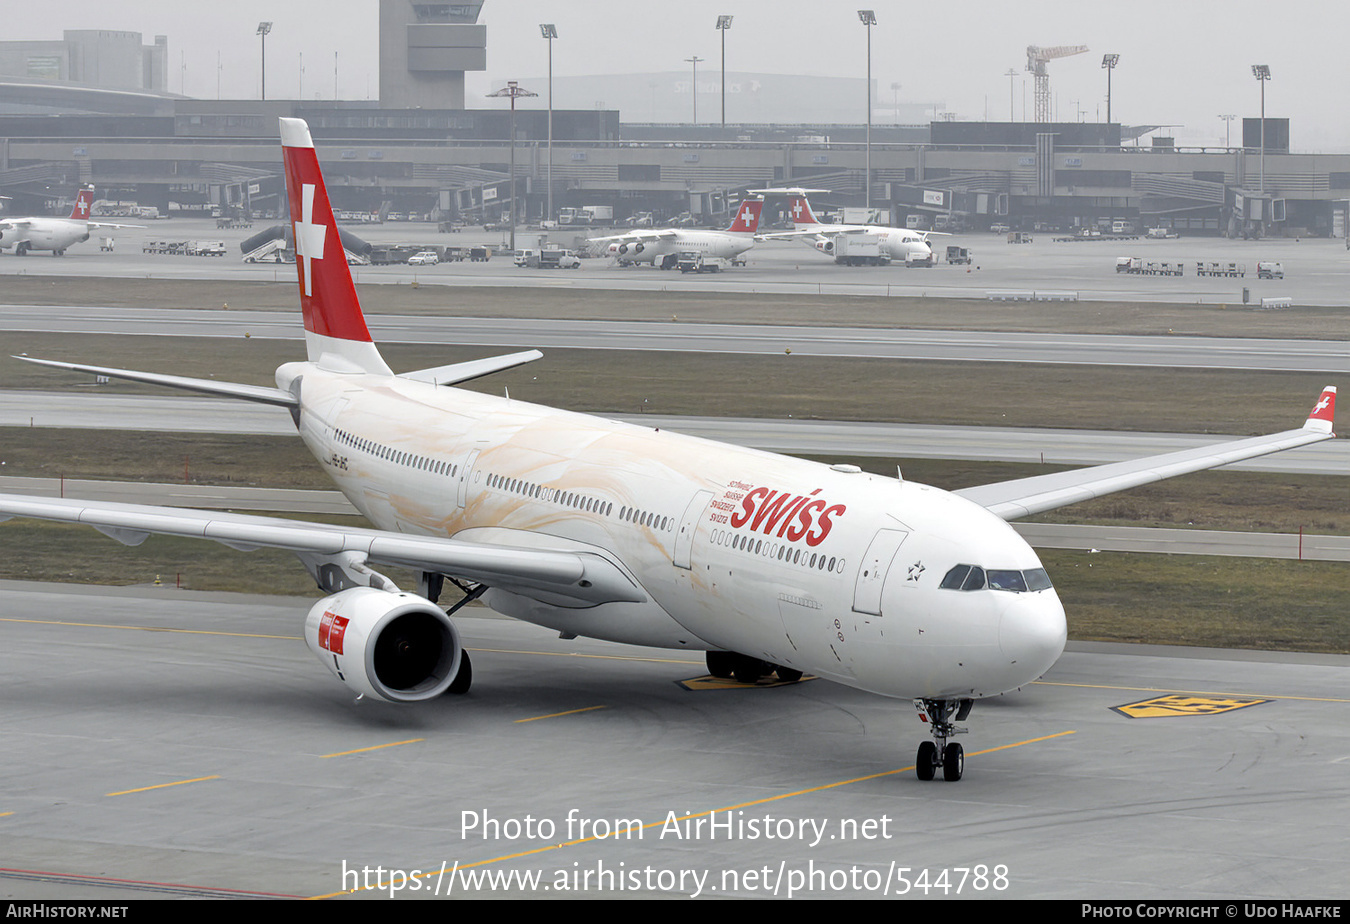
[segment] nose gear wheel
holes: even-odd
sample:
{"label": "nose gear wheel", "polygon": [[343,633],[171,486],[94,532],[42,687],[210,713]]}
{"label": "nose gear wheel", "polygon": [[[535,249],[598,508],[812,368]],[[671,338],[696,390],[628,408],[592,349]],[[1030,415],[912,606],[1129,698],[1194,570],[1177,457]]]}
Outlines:
{"label": "nose gear wheel", "polygon": [[914,704],[922,720],[930,725],[934,741],[925,741],[919,746],[916,757],[916,774],[921,781],[933,780],[939,767],[942,771],[944,780],[950,782],[960,781],[964,771],[964,750],[960,744],[948,740],[956,734],[965,733],[967,729],[956,726],[955,722],[965,720],[973,705],[973,700],[967,699],[950,700],[917,699]]}

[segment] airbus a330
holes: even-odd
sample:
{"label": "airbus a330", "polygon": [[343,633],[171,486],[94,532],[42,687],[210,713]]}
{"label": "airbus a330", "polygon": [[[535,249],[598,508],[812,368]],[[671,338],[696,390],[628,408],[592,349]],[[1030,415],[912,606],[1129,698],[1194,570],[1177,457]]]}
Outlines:
{"label": "airbus a330", "polygon": [[[1060,656],[1067,636],[1064,609],[1038,556],[1005,521],[1104,493],[1331,438],[1335,388],[1327,387],[1305,424],[1288,432],[1145,459],[949,492],[907,481],[871,475],[847,464],[825,465],[455,388],[458,383],[540,358],[534,351],[397,374],[383,360],[362,317],[307,124],[299,119],[280,122],[308,358],[279,367],[275,388],[33,359],[45,365],[261,402],[289,412],[305,445],[374,528],[362,529],[246,515],[65,499],[0,495],[0,514],[84,523],[131,545],[154,533],[206,538],[238,548],[275,547],[295,553],[324,593],[305,618],[306,643],[337,679],[362,696],[409,704],[468,689],[473,671],[452,614],[470,600],[571,636],[706,652],[710,671],[750,682],[774,672],[789,682],[808,673],[877,694],[914,701],[932,731],[917,753],[919,778],[961,779],[965,752],[953,738],[976,700],[1012,691],[1039,678]],[[402,589],[376,568],[396,565],[417,574],[417,590]],[[451,587],[459,596],[448,613],[436,601]]]}

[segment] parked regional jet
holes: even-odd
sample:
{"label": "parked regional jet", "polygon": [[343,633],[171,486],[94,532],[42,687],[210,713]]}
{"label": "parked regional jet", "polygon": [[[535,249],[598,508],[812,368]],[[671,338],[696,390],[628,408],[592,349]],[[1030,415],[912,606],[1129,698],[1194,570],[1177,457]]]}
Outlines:
{"label": "parked regional jet", "polygon": [[589,239],[588,244],[606,244],[604,255],[615,257],[620,264],[650,263],[661,269],[672,269],[681,253],[694,252],[705,258],[733,260],[753,247],[763,204],[763,199],[746,199],[740,205],[731,226],[725,230],[693,230],[672,228],[629,231],[623,234]]}
{"label": "parked regional jet", "polygon": [[833,255],[837,238],[841,235],[866,235],[878,241],[889,253],[892,260],[900,262],[933,261],[933,253],[926,236],[930,233],[878,225],[828,224],[820,222],[812,210],[807,197],[809,193],[822,191],[793,188],[756,189],[749,192],[762,195],[782,195],[790,198],[789,211],[794,223],[794,231],[760,233],[757,240],[803,240],[824,254]]}
{"label": "parked regional jet", "polygon": [[93,187],[82,187],[79,192],[69,218],[35,217],[0,219],[0,249],[14,248],[16,256],[25,256],[29,251],[45,250],[52,251],[54,256],[62,256],[70,245],[88,240],[92,230],[109,229],[140,228],[145,226],[103,223],[88,221],[93,200]]}
{"label": "parked regional jet", "polygon": [[[534,351],[399,374],[390,371],[370,336],[350,276],[309,130],[301,119],[280,120],[308,359],[279,367],[275,388],[33,359],[47,366],[178,387],[268,404],[289,410],[305,445],[374,528],[359,529],[257,516],[67,499],[0,496],[0,514],[84,523],[132,545],[154,532],[211,539],[238,548],[275,547],[295,552],[325,595],[307,614],[304,632],[308,645],[335,676],[358,694],[396,703],[421,701],[469,688],[471,666],[451,614],[478,597],[495,610],[575,636],[706,652],[710,672],[750,683],[773,671],[789,682],[809,673],[863,690],[914,701],[934,737],[918,748],[918,777],[961,779],[965,752],[951,739],[977,699],[1012,691],[1039,678],[1060,656],[1066,640],[1065,612],[1037,555],[1005,521],[1112,491],[1330,438],[1335,388],[1328,388],[1301,429],[1191,451],[979,487],[955,494],[841,465],[825,465],[450,387],[540,357]],[[418,574],[417,593],[402,590],[375,569],[392,564]],[[450,584],[461,594],[448,613],[434,602]]]}

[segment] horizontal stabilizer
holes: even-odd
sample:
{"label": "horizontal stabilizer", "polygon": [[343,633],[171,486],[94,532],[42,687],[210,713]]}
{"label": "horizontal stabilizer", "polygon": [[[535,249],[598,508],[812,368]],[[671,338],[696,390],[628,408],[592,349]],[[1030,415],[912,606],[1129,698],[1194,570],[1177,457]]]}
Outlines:
{"label": "horizontal stabilizer", "polygon": [[521,365],[542,358],[543,354],[537,350],[529,350],[511,354],[452,364],[400,374],[401,378],[438,385],[449,386],[472,380]]}
{"label": "horizontal stabilizer", "polygon": [[204,379],[61,362],[17,355],[12,357],[23,361],[51,367],[103,376],[177,388],[285,407],[298,407],[298,399],[288,392],[273,387],[257,386]]}

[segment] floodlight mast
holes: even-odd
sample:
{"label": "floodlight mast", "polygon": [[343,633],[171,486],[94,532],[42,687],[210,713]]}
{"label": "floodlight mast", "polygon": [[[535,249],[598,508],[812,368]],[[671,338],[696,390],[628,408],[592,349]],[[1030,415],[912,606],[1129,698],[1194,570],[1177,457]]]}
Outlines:
{"label": "floodlight mast", "polygon": [[733,15],[719,15],[716,24],[716,28],[721,34],[721,124],[725,129],[726,123],[726,33],[731,27]]}
{"label": "floodlight mast", "polygon": [[[1260,191],[1263,197],[1265,192],[1264,183],[1266,143],[1265,134],[1265,83],[1271,79],[1271,72],[1269,66],[1264,64],[1258,64],[1251,67],[1253,75],[1260,83],[1261,93],[1260,142]],[[1263,221],[1266,219],[1263,211]]]}
{"label": "floodlight mast", "polygon": [[1107,115],[1106,122],[1111,124],[1111,80],[1112,72],[1117,65],[1119,60],[1119,54],[1104,54],[1102,61],[1101,67],[1107,70],[1108,75],[1107,98]]}
{"label": "floodlight mast", "polygon": [[538,94],[519,87],[518,81],[507,81],[507,86],[487,95],[491,97],[508,97],[510,101],[509,139],[510,161],[510,207],[509,211],[510,233],[510,250],[515,251],[516,212],[515,151],[516,146],[515,127],[515,102],[517,98],[538,96]]}
{"label": "floodlight mast", "polygon": [[547,188],[547,220],[554,221],[552,172],[553,160],[552,152],[553,134],[553,42],[558,34],[554,23],[540,24],[541,35],[548,43],[548,122],[546,182]]}
{"label": "floodlight mast", "polygon": [[266,37],[272,30],[273,26],[273,22],[269,21],[259,22],[256,33],[260,37],[261,45],[261,68],[260,91],[261,99],[265,101],[266,97],[265,86],[265,43]]}
{"label": "floodlight mast", "polygon": [[692,83],[693,125],[697,126],[697,63],[706,59],[704,59],[695,55],[691,57],[683,60],[687,63],[691,63],[692,67]]}
{"label": "floodlight mast", "polygon": [[870,211],[871,177],[871,137],[872,115],[871,88],[871,28],[877,22],[874,10],[866,9],[857,11],[860,20],[865,26],[867,30],[867,78],[866,82],[867,102],[867,118],[865,172],[865,206]]}

